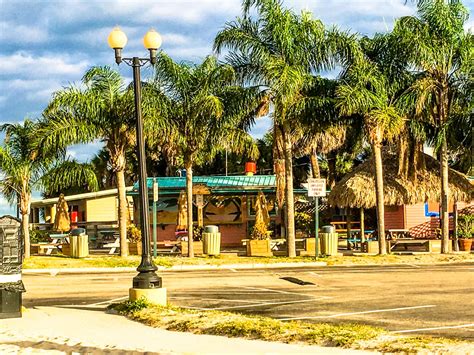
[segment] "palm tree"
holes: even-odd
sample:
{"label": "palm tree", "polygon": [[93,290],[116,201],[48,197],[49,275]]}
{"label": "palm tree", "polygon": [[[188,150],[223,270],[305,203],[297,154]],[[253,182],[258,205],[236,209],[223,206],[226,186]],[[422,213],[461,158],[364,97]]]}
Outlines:
{"label": "palm tree", "polygon": [[400,51],[405,57],[409,68],[416,72],[417,78],[409,93],[413,98],[417,114],[425,118],[436,130],[435,144],[440,153],[441,199],[442,253],[449,253],[449,226],[448,203],[449,194],[448,179],[448,136],[452,128],[453,119],[458,115],[460,111],[472,110],[472,79],[474,64],[474,38],[472,32],[466,32],[463,27],[468,18],[468,11],[459,0],[423,0],[418,2],[418,16],[403,17],[396,22],[393,34],[398,40]]}
{"label": "palm tree", "polygon": [[235,73],[232,67],[228,65],[220,65],[214,56],[209,56],[199,65],[187,63],[176,63],[163,52],[157,59],[154,87],[155,95],[167,104],[167,129],[156,130],[155,133],[165,137],[167,142],[173,145],[173,150],[183,157],[186,170],[186,192],[187,200],[189,257],[194,257],[193,242],[193,217],[192,186],[193,166],[201,160],[210,160],[225,145],[230,151],[241,152],[246,149],[255,158],[258,152],[252,138],[246,133],[259,109],[263,96],[254,88],[243,88],[235,85]]}
{"label": "palm tree", "polygon": [[338,105],[342,114],[347,115],[359,114],[363,116],[366,135],[373,151],[376,181],[377,222],[379,241],[379,254],[387,254],[386,246],[384,218],[384,204],[382,154],[382,146],[385,140],[394,138],[401,130],[403,126],[403,118],[395,106],[396,92],[393,85],[382,72],[377,64],[366,57],[355,61],[347,70],[341,84],[337,89]]}
{"label": "palm tree", "polygon": [[[285,210],[288,251],[290,257],[296,256],[295,241],[292,156],[292,145],[291,129],[293,121],[289,112],[291,108],[302,107],[304,99],[302,93],[311,83],[312,75],[324,69],[333,68],[336,59],[347,58],[354,43],[352,37],[339,33],[336,29],[326,30],[322,22],[312,19],[310,12],[302,12],[300,16],[282,7],[282,0],[243,0],[243,17],[227,23],[224,29],[217,34],[214,45],[215,50],[219,53],[226,49],[231,50],[226,59],[236,70],[243,84],[251,83],[260,86],[262,90],[266,91],[273,108],[271,115],[274,127],[275,139],[282,138],[277,144],[282,150],[284,160],[285,188]],[[277,176],[282,172],[282,168],[278,166]],[[251,17],[255,10],[258,18]],[[278,163],[278,156],[274,163]]]}
{"label": "palm tree", "polygon": [[21,124],[5,124],[0,127],[0,131],[6,133],[4,145],[0,147],[0,191],[11,205],[18,203],[22,219],[21,227],[24,240],[24,258],[30,257],[29,220],[31,194],[34,189],[58,190],[75,186],[80,186],[85,183],[89,190],[97,190],[98,186],[97,180],[92,168],[89,164],[80,164],[75,161],[65,159],[65,151],[50,150],[50,151],[39,150],[35,143],[38,132],[38,123],[27,119]]}
{"label": "palm tree", "polygon": [[[135,124],[134,111],[133,90],[124,86],[123,80],[119,73],[107,67],[94,67],[87,71],[82,80],[83,88],[71,86],[55,93],[53,98],[44,114],[45,118],[42,123],[43,138],[41,142],[42,147],[56,147],[60,149],[72,144],[86,144],[100,139],[104,143],[109,155],[109,162],[111,170],[115,173],[118,192],[119,210],[120,252],[122,256],[128,256],[128,245],[126,235],[126,230],[128,218],[125,180],[126,158],[126,152],[134,143],[135,135],[134,130]],[[145,119],[145,125],[150,124],[151,118],[157,117],[159,109],[155,107],[155,112],[150,114],[153,110],[149,108],[149,100],[143,99],[143,112]]]}

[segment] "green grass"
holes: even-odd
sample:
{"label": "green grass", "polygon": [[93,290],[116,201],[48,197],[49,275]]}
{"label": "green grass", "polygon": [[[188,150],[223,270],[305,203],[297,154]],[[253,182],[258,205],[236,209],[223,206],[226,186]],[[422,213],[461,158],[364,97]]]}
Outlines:
{"label": "green grass", "polygon": [[154,327],[163,328],[167,330],[233,337],[290,343],[302,343],[329,346],[351,347],[360,341],[366,341],[374,339],[385,332],[382,329],[370,326],[358,324],[343,324],[337,325],[321,323],[317,324],[298,322],[284,322],[267,317],[244,315],[235,313],[216,311],[202,311],[185,309],[171,306],[163,307],[150,305],[144,299],[110,306],[119,313],[133,319]]}
{"label": "green grass", "polygon": [[[58,254],[53,256],[33,256],[25,260],[23,265],[24,269],[63,268],[115,267],[137,267],[140,261],[140,256],[119,257],[121,256],[91,256],[87,258],[79,259],[75,259]],[[360,256],[343,256],[337,257],[319,258],[318,261],[324,261],[331,265],[368,265],[373,264],[384,265],[388,264],[437,263],[470,262],[474,262],[474,254],[457,254],[455,255],[427,254],[425,255],[397,255],[375,256],[362,255]],[[279,263],[298,262],[302,263],[315,261],[314,257],[301,257],[291,258],[278,256],[274,257],[248,257],[221,255],[222,256],[210,257],[203,256],[190,259],[190,258],[178,256],[166,256],[158,257],[154,259],[156,266],[169,267],[177,265],[213,265],[215,266],[237,264],[262,264]]]}
{"label": "green grass", "polygon": [[266,317],[219,311],[209,311],[193,310],[170,306],[164,307],[151,305],[144,298],[133,302],[129,301],[109,306],[109,309],[113,311],[150,326],[175,331],[243,338],[288,343],[301,343],[309,345],[330,346],[378,351],[385,353],[402,353],[409,354],[421,352],[426,353],[471,353],[474,349],[473,344],[456,340],[423,336],[409,337],[391,334],[383,329],[376,327],[360,324],[350,324],[308,323],[299,321],[285,322]]}

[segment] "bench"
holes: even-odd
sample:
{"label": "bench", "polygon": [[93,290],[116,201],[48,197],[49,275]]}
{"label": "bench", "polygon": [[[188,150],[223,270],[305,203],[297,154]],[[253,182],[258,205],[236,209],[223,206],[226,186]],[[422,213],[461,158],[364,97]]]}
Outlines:
{"label": "bench", "polygon": [[106,249],[110,249],[108,253],[109,254],[113,254],[115,253],[117,248],[120,248],[120,238],[116,236],[115,241],[108,242],[102,244],[101,247]]}
{"label": "bench", "polygon": [[62,245],[61,243],[34,243],[36,244],[31,244],[31,250],[32,254],[47,255],[51,255],[53,251],[59,252],[57,251],[59,251],[58,247]]}
{"label": "bench", "polygon": [[393,240],[388,240],[388,247],[390,251],[394,251],[397,246],[404,246],[404,251],[408,251],[409,246],[421,247],[422,251],[429,252],[441,252],[441,240],[427,239],[395,239]]}
{"label": "bench", "polygon": [[[156,244],[157,250],[159,249],[163,250],[164,249],[170,253],[172,253],[179,252],[181,248],[181,241],[176,241],[166,240],[164,241],[157,241]],[[151,246],[152,250],[155,244],[154,242],[151,242]]]}

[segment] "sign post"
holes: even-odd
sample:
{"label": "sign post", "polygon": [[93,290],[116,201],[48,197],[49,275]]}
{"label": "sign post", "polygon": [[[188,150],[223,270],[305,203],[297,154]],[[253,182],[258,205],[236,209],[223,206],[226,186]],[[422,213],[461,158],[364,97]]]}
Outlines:
{"label": "sign post", "polygon": [[319,256],[319,197],[323,197],[326,196],[326,179],[321,179],[309,178],[308,181],[308,197],[314,197],[315,203],[315,257],[318,258]]}
{"label": "sign post", "polygon": [[153,250],[153,254],[156,259],[157,256],[157,212],[158,192],[158,183],[155,176],[154,176],[153,181],[153,244],[154,242]]}

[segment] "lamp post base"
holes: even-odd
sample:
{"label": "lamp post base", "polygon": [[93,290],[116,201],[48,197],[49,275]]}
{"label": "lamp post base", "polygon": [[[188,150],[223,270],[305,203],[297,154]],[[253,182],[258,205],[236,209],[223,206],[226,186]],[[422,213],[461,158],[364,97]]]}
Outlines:
{"label": "lamp post base", "polygon": [[157,289],[162,287],[162,278],[157,275],[153,269],[147,271],[143,271],[139,270],[139,274],[133,278],[133,288],[136,289]]}
{"label": "lamp post base", "polygon": [[165,288],[146,289],[130,288],[129,291],[129,301],[135,301],[144,298],[150,303],[156,305],[167,306],[167,289]]}

